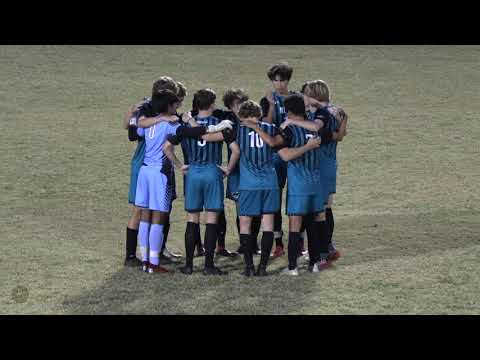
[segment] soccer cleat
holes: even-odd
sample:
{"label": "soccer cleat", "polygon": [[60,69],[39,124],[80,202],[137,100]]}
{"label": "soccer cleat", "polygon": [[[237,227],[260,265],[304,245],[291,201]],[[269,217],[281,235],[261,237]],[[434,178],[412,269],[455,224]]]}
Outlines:
{"label": "soccer cleat", "polygon": [[271,255],[272,258],[275,258],[280,257],[285,255],[285,252],[283,247],[281,246],[276,246],[275,250],[274,251]]}
{"label": "soccer cleat", "polygon": [[214,267],[205,267],[203,271],[203,274],[207,276],[210,275],[226,275],[229,273],[225,271],[223,271],[217,267],[213,266]]}
{"label": "soccer cleat", "polygon": [[170,273],[173,272],[159,265],[150,264],[148,268],[148,273]]}
{"label": "soccer cleat", "polygon": [[341,256],[342,255],[341,252],[336,249],[330,252],[329,253],[327,257],[327,261],[331,263],[337,261]]}
{"label": "soccer cleat", "polygon": [[193,272],[193,268],[190,266],[185,265],[185,266],[180,268],[180,272],[187,275],[191,275]]}
{"label": "soccer cleat", "polygon": [[264,266],[259,265],[257,270],[254,275],[257,276],[261,277],[268,276],[268,274],[266,270],[266,267]]}
{"label": "soccer cleat", "polygon": [[150,265],[148,261],[143,261],[142,264],[142,271],[144,272],[148,272],[149,266]]}
{"label": "soccer cleat", "polygon": [[316,268],[317,266],[318,272],[319,272],[328,268],[328,267],[332,264],[328,262],[327,259],[321,259],[321,260],[315,263]]}
{"label": "soccer cleat", "polygon": [[241,274],[247,277],[253,276],[255,272],[255,270],[254,266],[246,266],[244,271]]}
{"label": "soccer cleat", "polygon": [[177,258],[181,258],[182,256],[181,254],[175,253],[171,251],[166,247],[165,248],[163,252],[163,255],[168,258],[173,259]]}
{"label": "soccer cleat", "polygon": [[290,270],[288,267],[282,271],[281,274],[292,276],[298,276],[299,274],[298,270],[297,268]]}
{"label": "soccer cleat", "polygon": [[227,257],[236,257],[238,254],[234,252],[231,252],[226,249],[222,247],[218,247],[216,253],[217,255]]}
{"label": "soccer cleat", "polygon": [[131,256],[133,257],[126,257],[124,262],[124,266],[131,267],[137,267],[142,266],[142,261],[135,256]]}

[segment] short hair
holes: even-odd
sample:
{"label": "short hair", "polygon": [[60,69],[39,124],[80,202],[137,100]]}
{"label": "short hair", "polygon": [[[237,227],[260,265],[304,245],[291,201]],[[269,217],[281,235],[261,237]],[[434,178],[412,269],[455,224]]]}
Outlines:
{"label": "short hair", "polygon": [[231,109],[233,105],[234,101],[238,100],[242,103],[250,99],[248,95],[244,89],[228,89],[225,93],[222,100],[223,100],[224,105],[229,109]]}
{"label": "short hair", "polygon": [[308,81],[304,83],[301,88],[300,92],[303,94],[305,94],[305,90],[308,85],[309,85],[310,81]]}
{"label": "short hair", "polygon": [[178,87],[176,82],[171,78],[167,76],[163,76],[158,79],[158,80],[154,82],[152,90],[152,96],[157,93],[163,90],[169,90],[176,94],[178,93]]}
{"label": "short hair", "polygon": [[152,112],[155,114],[165,113],[168,112],[168,107],[180,101],[177,95],[173,92],[167,89],[166,90],[162,90],[152,95],[152,102],[151,100]]}
{"label": "short hair", "polygon": [[176,82],[178,89],[177,96],[180,98],[185,98],[187,94],[187,90],[185,86],[181,82],[177,81],[177,84]]}
{"label": "short hair", "polygon": [[285,97],[284,102],[285,110],[287,113],[289,112],[295,115],[305,117],[306,115],[306,111],[304,99],[303,95],[299,93],[294,93]]}
{"label": "short hair", "polygon": [[308,82],[303,92],[306,96],[311,97],[317,100],[318,101],[330,101],[330,91],[328,86],[326,82],[322,80],[314,80],[316,81],[312,81]]}
{"label": "short hair", "polygon": [[274,81],[277,75],[279,76],[282,81],[287,80],[288,82],[291,78],[293,72],[293,68],[286,63],[282,62],[274,65],[268,70],[267,74],[268,78],[272,81]]}
{"label": "short hair", "polygon": [[262,116],[262,111],[261,106],[257,103],[251,100],[247,100],[240,105],[239,114],[237,115],[241,118],[245,118],[254,117],[258,119]]}
{"label": "short hair", "polygon": [[216,95],[214,91],[210,89],[203,89],[199,90],[194,94],[192,108],[199,111],[204,110],[208,110],[213,103],[214,105],[214,103],[216,99]]}

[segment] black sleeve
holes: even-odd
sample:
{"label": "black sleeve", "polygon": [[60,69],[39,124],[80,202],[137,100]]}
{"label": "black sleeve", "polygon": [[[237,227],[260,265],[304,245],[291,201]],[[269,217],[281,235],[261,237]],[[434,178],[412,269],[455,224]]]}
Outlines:
{"label": "black sleeve", "polygon": [[180,144],[180,143],[182,140],[181,136],[171,134],[167,136],[167,142],[168,140],[171,144],[176,145]]}
{"label": "black sleeve", "polygon": [[198,138],[205,134],[206,134],[207,130],[206,127],[202,126],[194,127],[190,127],[182,125],[178,127],[175,134],[183,138],[184,137]]}
{"label": "black sleeve", "polygon": [[229,146],[230,144],[236,140],[235,132],[236,134],[236,132],[231,129],[226,129],[222,131],[225,143]]}
{"label": "black sleeve", "polygon": [[128,137],[129,141],[135,141],[139,139],[139,137],[137,133],[137,127],[135,126],[129,126],[128,129]]}
{"label": "black sleeve", "polygon": [[262,109],[263,117],[266,117],[268,114],[270,106],[270,104],[265,96],[260,101],[260,105]]}

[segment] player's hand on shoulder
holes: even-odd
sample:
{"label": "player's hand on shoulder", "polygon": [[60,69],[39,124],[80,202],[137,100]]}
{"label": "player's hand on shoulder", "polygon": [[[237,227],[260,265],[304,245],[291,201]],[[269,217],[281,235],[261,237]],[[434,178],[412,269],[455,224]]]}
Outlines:
{"label": "player's hand on shoulder", "polygon": [[232,121],[228,120],[224,120],[219,123],[220,124],[214,125],[209,125],[207,131],[209,133],[221,132],[222,131],[226,129],[232,129],[233,123]]}
{"label": "player's hand on shoulder", "polygon": [[273,105],[275,101],[274,99],[273,92],[273,91],[269,89],[268,91],[267,89],[267,93],[266,91],[265,97],[270,104]]}
{"label": "player's hand on shoulder", "polygon": [[280,126],[281,129],[283,130],[287,127],[292,124],[291,120],[287,118],[286,119]]}

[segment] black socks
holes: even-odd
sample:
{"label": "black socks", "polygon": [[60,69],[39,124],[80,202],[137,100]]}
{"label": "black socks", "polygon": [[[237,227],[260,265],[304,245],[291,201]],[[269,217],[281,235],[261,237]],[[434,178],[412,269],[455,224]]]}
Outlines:
{"label": "black socks", "polygon": [[191,222],[187,222],[187,225],[185,235],[186,262],[186,266],[193,267],[193,261],[195,246],[197,242],[197,237],[199,237],[199,224],[198,224]]}
{"label": "black socks", "polygon": [[205,267],[214,267],[214,254],[216,245],[217,237],[217,228],[218,228],[217,224],[206,224],[204,244],[205,244]]}
{"label": "black socks", "polygon": [[164,238],[161,251],[160,254],[164,255],[163,254],[163,252],[165,248],[169,232],[170,226],[170,222],[168,221],[163,227],[163,234]]}
{"label": "black socks", "polygon": [[138,233],[138,229],[132,229],[127,227],[126,232],[126,257],[128,258],[132,258],[136,256],[137,241]]}
{"label": "black socks", "polygon": [[333,233],[334,229],[334,220],[333,213],[331,208],[326,208],[326,221],[328,229],[328,241],[330,245],[332,242]]}
{"label": "black socks", "polygon": [[288,266],[289,270],[294,270],[297,266],[297,256],[299,251],[300,241],[300,233],[298,232],[289,232],[288,245],[288,260],[289,264]]}
{"label": "black socks", "polygon": [[225,248],[225,244],[226,230],[227,225],[226,221],[225,212],[221,212],[219,215],[218,222],[218,247],[220,247]]}
{"label": "black socks", "polygon": [[253,267],[253,255],[254,243],[253,245],[254,240],[252,235],[250,234],[240,234],[240,243],[244,250],[244,254],[243,252],[245,264],[248,267]]}
{"label": "black socks", "polygon": [[266,267],[267,266],[270,255],[271,249],[272,251],[274,233],[270,231],[264,231],[263,234],[261,241],[261,254],[260,265],[264,267]]}

